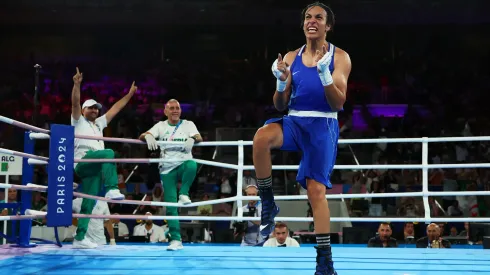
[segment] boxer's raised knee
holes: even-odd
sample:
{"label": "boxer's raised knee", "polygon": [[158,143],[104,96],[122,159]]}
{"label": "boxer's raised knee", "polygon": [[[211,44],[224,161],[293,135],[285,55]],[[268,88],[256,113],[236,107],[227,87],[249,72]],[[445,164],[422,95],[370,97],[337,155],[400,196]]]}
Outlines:
{"label": "boxer's raised knee", "polygon": [[316,181],[312,179],[307,179],[307,193],[308,199],[310,202],[313,208],[314,208],[316,204],[320,203],[326,200],[326,186],[323,184]]}
{"label": "boxer's raised knee", "polygon": [[275,124],[269,124],[258,129],[254,137],[253,143],[254,151],[258,150],[262,151],[280,147],[282,146],[283,139],[282,128],[279,124],[273,123]]}
{"label": "boxer's raised knee", "polygon": [[273,123],[262,127],[257,131],[253,141],[253,157],[256,175],[258,179],[264,179],[270,177],[272,168],[270,150],[273,148],[278,148],[282,146],[283,135],[282,134],[282,127],[278,124]]}

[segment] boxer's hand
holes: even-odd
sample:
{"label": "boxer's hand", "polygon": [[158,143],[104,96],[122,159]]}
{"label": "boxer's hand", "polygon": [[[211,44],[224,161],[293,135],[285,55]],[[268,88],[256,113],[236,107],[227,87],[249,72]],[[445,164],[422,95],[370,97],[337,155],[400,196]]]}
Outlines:
{"label": "boxer's hand", "polygon": [[0,216],[7,216],[8,214],[8,209],[3,209],[0,214]]}
{"label": "boxer's hand", "polygon": [[281,81],[286,81],[289,75],[289,72],[287,64],[283,61],[281,54],[278,54],[278,57],[274,62],[272,66],[272,71],[275,77]]}
{"label": "boxer's hand", "polygon": [[80,68],[76,67],[76,73],[73,77],[74,84],[76,85],[80,85],[83,79],[83,73],[81,73],[80,74],[79,69]]}
{"label": "boxer's hand", "polygon": [[316,63],[317,68],[319,75],[321,81],[323,86],[328,86],[332,84],[333,83],[333,79],[329,69],[330,64],[332,60],[332,51],[327,51],[327,47],[323,44],[322,50],[317,50],[315,55],[314,58],[314,64]]}
{"label": "boxer's hand", "polygon": [[146,134],[144,137],[147,143],[148,149],[151,150],[156,150],[160,147],[159,146],[155,138],[150,134]]}
{"label": "boxer's hand", "polygon": [[116,243],[115,239],[110,239],[110,245],[116,245]]}
{"label": "boxer's hand", "polygon": [[195,142],[196,141],[192,138],[189,138],[185,141],[184,148],[185,153],[190,153],[192,150],[193,146]]}
{"label": "boxer's hand", "polygon": [[278,54],[278,57],[274,62],[271,69],[272,69],[273,75],[278,79],[277,82],[276,88],[278,92],[282,92],[285,90],[286,86],[286,81],[288,78],[290,73],[288,67],[288,66],[283,60],[281,54]]}

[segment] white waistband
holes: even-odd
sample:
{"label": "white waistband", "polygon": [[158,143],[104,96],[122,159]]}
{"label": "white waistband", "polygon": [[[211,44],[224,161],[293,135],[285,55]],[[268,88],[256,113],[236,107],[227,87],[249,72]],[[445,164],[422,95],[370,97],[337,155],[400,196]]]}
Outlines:
{"label": "white waistband", "polygon": [[338,115],[338,113],[336,112],[329,112],[309,111],[302,111],[290,110],[288,114],[288,115],[292,116],[305,117],[317,117],[332,118],[337,119]]}

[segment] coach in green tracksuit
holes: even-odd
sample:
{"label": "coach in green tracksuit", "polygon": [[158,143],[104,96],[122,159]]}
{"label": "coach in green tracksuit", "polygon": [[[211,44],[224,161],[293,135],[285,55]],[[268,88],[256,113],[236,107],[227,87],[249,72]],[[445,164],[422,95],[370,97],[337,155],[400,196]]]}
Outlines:
{"label": "coach in green tracksuit", "polygon": [[[103,130],[122,109],[129,101],[138,88],[133,83],[128,94],[116,103],[103,115],[99,117],[101,107],[103,106],[92,99],[86,100],[80,107],[80,87],[83,77],[77,67],[77,72],[73,78],[74,83],[71,102],[72,104],[71,125],[75,127],[75,135],[83,135],[101,137],[103,136]],[[104,185],[106,192],[105,197],[111,199],[120,200],[124,199],[124,195],[118,190],[118,181],[116,167],[115,163],[75,163],[75,172],[81,179],[81,192],[90,195],[98,196]],[[74,144],[75,150],[74,155],[75,159],[114,159],[114,150],[106,149],[103,141],[95,140],[79,139],[75,138]],[[85,237],[88,227],[90,219],[83,218],[78,220],[77,233],[73,243],[73,248],[96,248],[97,244]],[[96,203],[96,200],[86,199],[82,199],[80,214],[91,214]]]}
{"label": "coach in green tracksuit", "polygon": [[[156,140],[165,141],[185,142],[185,145],[170,145],[160,146],[161,152],[161,158],[176,160],[176,162],[167,162],[159,164],[161,180],[164,190],[164,202],[177,202],[190,205],[189,190],[196,176],[197,168],[197,163],[192,160],[192,148],[194,143],[201,142],[202,138],[199,133],[195,125],[192,121],[184,120],[180,119],[181,113],[180,105],[177,100],[173,99],[168,101],[165,107],[165,114],[168,119],[157,123],[149,130],[141,135],[140,139],[147,142],[149,150],[156,150],[159,146]],[[180,224],[178,220],[168,220],[170,239],[172,240],[166,250],[178,250],[183,248],[180,233]],[[166,207],[168,216],[177,216],[178,212],[176,207]],[[178,191],[178,181],[182,181],[180,191]]]}

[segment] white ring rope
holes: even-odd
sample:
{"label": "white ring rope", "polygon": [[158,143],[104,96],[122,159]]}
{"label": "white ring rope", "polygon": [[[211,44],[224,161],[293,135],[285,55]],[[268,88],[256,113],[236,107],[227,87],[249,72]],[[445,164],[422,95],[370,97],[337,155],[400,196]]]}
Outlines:
{"label": "white ring rope", "polygon": [[[448,169],[465,168],[490,168],[490,163],[472,163],[468,164],[462,163],[456,164],[430,164],[422,165],[424,164],[401,165],[335,165],[333,169],[344,170],[353,170],[386,169],[408,169],[412,170],[427,169],[440,169],[444,168]],[[163,159],[155,158],[125,159],[122,158],[118,159],[75,159],[74,163],[151,163],[174,162],[184,161],[187,159]],[[197,163],[213,166],[237,170],[240,166],[235,164],[230,164],[193,158],[187,160],[193,160]],[[272,165],[273,170],[297,170],[299,166],[297,165]],[[49,163],[45,160],[33,159],[28,159],[28,163],[34,165],[46,165]],[[242,170],[255,170],[254,165],[246,165],[242,166]],[[6,149],[0,148],[0,153]],[[19,154],[13,154],[11,155],[22,156]],[[45,157],[34,156],[37,158],[43,158]]]}
{"label": "white ring rope", "polygon": [[17,157],[29,158],[42,161],[47,161],[50,160],[46,157],[38,156],[26,153],[16,151],[2,148],[0,148],[0,153],[10,155],[19,156]]}
{"label": "white ring rope", "polygon": [[[490,191],[432,191],[422,192],[409,192],[387,193],[372,193],[350,194],[327,194],[325,199],[340,199],[363,198],[383,198],[406,197],[435,196],[433,197],[452,196],[485,196],[490,195]],[[210,200],[188,204],[149,201],[131,200],[113,200],[102,197],[94,196],[76,192],[73,193],[78,197],[99,200],[115,203],[140,205],[157,206],[192,207],[206,205],[219,204],[219,203],[236,201],[236,197],[232,197],[224,199]],[[9,188],[20,190],[47,192],[48,187],[29,183],[25,185],[4,184],[0,183],[0,189]],[[274,199],[278,201],[293,200],[306,200],[308,199],[307,195],[275,195]],[[260,196],[244,196],[246,201],[252,200],[255,201],[260,200]]]}
{"label": "white ring rope", "polygon": [[[451,142],[490,141],[490,136],[483,136],[479,137],[397,138],[365,139],[339,139],[338,144],[394,143],[422,143],[422,164],[408,165],[335,165],[334,169],[348,170],[369,169],[423,169],[422,192],[362,194],[338,194],[326,195],[327,199],[360,198],[403,197],[413,197],[422,196],[424,200],[425,218],[396,218],[386,217],[366,218],[332,217],[331,222],[372,222],[377,221],[410,222],[490,222],[490,218],[454,218],[450,217],[438,218],[431,218],[427,202],[429,196],[467,196],[490,195],[490,191],[434,192],[428,191],[428,169],[447,168],[490,168],[490,163],[448,164],[428,164],[428,143],[435,142]],[[237,177],[237,196],[224,199],[211,200],[187,204],[146,201],[122,200],[115,200],[74,192],[74,196],[85,198],[125,204],[161,206],[191,207],[237,201],[238,206],[242,205],[243,201],[254,200],[260,200],[259,196],[243,196],[241,192],[242,188],[242,170],[254,170],[254,165],[244,165],[243,154],[243,147],[253,145],[252,141],[241,141],[200,142],[194,146],[238,146],[238,165],[197,159],[192,159],[198,163],[213,166],[238,170]],[[259,221],[261,217],[243,217],[243,212],[238,207],[238,216],[233,217],[191,216],[151,216],[129,215],[90,215],[74,214],[73,217],[88,218],[110,218],[131,219],[172,220],[233,221],[237,220],[246,221]],[[36,132],[30,134],[30,139],[49,139],[50,131],[29,125],[0,115],[0,121]],[[155,163],[181,161],[183,160],[158,159],[75,159],[74,162],[84,162],[101,163],[105,162],[120,163]],[[0,148],[0,153],[8,154],[26,158],[30,164],[48,164],[48,158]],[[75,135],[76,138],[138,144],[145,144],[145,142],[135,139],[116,138]],[[0,184],[0,188],[12,188],[16,189],[46,192],[48,187],[31,184],[25,185]],[[287,221],[301,221],[306,222],[313,221],[313,217],[277,217],[276,220]],[[275,196],[275,200],[307,200],[307,195]],[[299,165],[274,165],[272,170],[297,170]],[[36,218],[40,215],[22,215],[20,216],[2,216],[0,220]],[[157,141],[159,145],[170,145],[183,144],[182,142]]]}
{"label": "white ring rope", "polygon": [[[360,169],[364,170],[371,169],[436,169],[445,168],[449,169],[462,168],[490,168],[490,163],[460,163],[456,164],[426,164],[398,165],[335,165],[333,169],[344,170],[353,170]],[[135,158],[131,159],[123,158],[118,159],[75,159],[74,162],[78,163],[145,163],[179,162],[184,160],[180,159],[141,158]],[[0,153],[12,155],[21,157],[28,158],[28,163],[34,165],[47,165],[49,159],[46,157],[39,156],[2,148],[0,148]],[[193,160],[197,163],[224,168],[235,169],[239,169],[240,164],[238,165],[192,158],[187,160]],[[273,170],[297,170],[299,166],[297,165],[273,165]],[[242,170],[253,170],[255,169],[253,165],[243,165]]]}
{"label": "white ring rope", "polygon": [[0,216],[0,221],[24,220],[35,219],[40,219],[44,217],[46,215],[17,215],[13,216]]}
{"label": "white ring rope", "polygon": [[[129,200],[114,200],[103,197],[95,196],[77,192],[74,192],[73,195],[77,197],[89,199],[98,200],[114,203],[127,204],[135,205],[156,206],[162,206],[169,207],[167,206],[176,207],[194,207],[204,205],[208,205],[217,204],[236,201],[236,197],[232,197],[223,199],[211,200],[191,203],[191,204],[174,203],[166,202],[151,201]],[[20,190],[44,192],[49,191],[47,186],[38,185],[29,183],[26,185],[0,184],[0,189],[9,188]]]}
{"label": "white ring rope", "polygon": [[[229,217],[219,216],[157,216],[127,215],[96,215],[72,214],[76,218],[86,218],[105,219],[109,218],[126,219],[176,220],[224,221],[260,221],[260,217],[245,217],[233,216]],[[449,221],[456,222],[490,222],[490,217],[486,218],[476,218],[472,217],[466,218],[454,218],[450,217],[440,218],[405,218],[387,217],[365,218],[339,217],[331,217],[331,222],[380,222],[384,221],[401,222],[438,222],[436,221],[445,222]],[[126,200],[112,200],[107,198],[88,195],[82,193],[74,192],[74,196],[84,198],[98,200],[115,203],[137,205],[160,206],[189,207],[194,207],[202,205],[209,205],[237,201],[237,196],[233,197],[222,199],[204,201],[187,204],[148,201]],[[385,193],[363,194],[343,194],[327,195],[327,199],[356,198],[395,197],[420,196],[424,195],[424,192],[407,192],[405,193]],[[24,190],[46,192],[49,187],[32,184],[22,185],[6,184],[0,184],[0,189],[5,188],[10,188],[20,190]],[[468,191],[466,192],[428,192],[428,196],[449,196],[458,195],[462,196],[477,195],[490,195],[490,191]],[[313,218],[301,217],[278,217],[275,219],[287,222],[308,222],[313,221]],[[307,200],[307,195],[296,195],[294,196],[275,196],[275,200]],[[30,218],[15,218],[24,216],[2,216],[0,220],[25,219]],[[260,200],[259,196],[247,196],[245,201],[252,200]],[[33,219],[44,217],[37,215],[36,217],[30,215]]]}
{"label": "white ring rope", "polygon": [[[138,215],[103,215],[73,214],[74,218],[112,219],[131,220],[182,220],[205,221],[260,221],[261,217],[249,217],[227,216],[160,216]],[[363,218],[341,217],[331,217],[331,222],[490,222],[490,217],[476,218],[454,218],[450,217],[436,218],[426,218],[406,217],[402,218],[398,217],[383,217]],[[18,215],[16,216],[0,216],[0,221],[9,220],[19,220],[43,218],[46,215]],[[291,222],[313,222],[313,217],[276,217],[276,221]]]}

